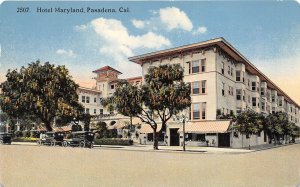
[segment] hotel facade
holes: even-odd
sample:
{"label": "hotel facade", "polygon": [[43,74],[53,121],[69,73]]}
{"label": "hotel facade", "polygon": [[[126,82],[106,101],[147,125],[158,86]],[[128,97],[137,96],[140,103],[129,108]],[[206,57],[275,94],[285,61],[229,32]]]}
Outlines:
{"label": "hotel facade", "polygon": [[[151,66],[157,66],[167,64],[180,64],[184,69],[184,81],[191,84],[191,93],[192,103],[190,108],[183,112],[190,118],[186,124],[186,144],[190,146],[205,146],[228,147],[236,148],[264,144],[268,144],[268,138],[264,132],[257,135],[252,135],[250,138],[230,130],[232,123],[230,120],[220,120],[218,116],[232,113],[236,115],[247,109],[251,109],[259,113],[267,115],[279,111],[287,113],[289,121],[293,122],[300,127],[299,117],[299,105],[277,86],[265,75],[223,38],[218,38],[202,42],[136,56],[129,58],[129,60],[142,66],[142,76],[126,79],[131,83],[139,85],[143,84],[144,77]],[[94,71],[96,83],[94,88],[90,89],[81,87],[78,90],[80,103],[85,107],[85,111],[93,115],[98,115],[102,118],[96,118],[93,122],[104,121],[111,128],[123,129],[125,123],[129,123],[129,118],[121,115],[113,111],[107,111],[101,104],[101,99],[113,95],[121,72],[109,66],[106,66]],[[182,123],[171,119],[167,124],[167,128],[162,130],[162,134],[159,140],[160,145],[166,145],[175,146],[182,145],[183,141],[183,134]],[[134,124],[140,123],[141,125],[137,142],[144,144],[153,144],[153,138],[152,130],[150,126],[142,123],[138,118],[134,118]],[[161,130],[161,123],[157,129]]]}
{"label": "hotel facade", "polygon": [[[248,137],[230,131],[231,121],[218,119],[218,115],[232,113],[236,115],[247,109],[251,109],[259,113],[268,114],[280,111],[287,113],[289,121],[293,122],[300,127],[299,118],[300,118],[299,111],[300,106],[258,69],[229,43],[223,37],[202,42],[136,56],[129,58],[129,60],[142,66],[142,77],[146,76],[149,67],[167,64],[180,64],[184,69],[184,81],[190,83],[191,87],[191,92],[192,104],[189,110],[189,120],[186,125],[186,133],[187,145],[199,146],[203,145],[229,147],[244,147],[256,145],[268,143],[268,138],[264,132],[257,135],[253,135],[249,142]],[[182,124],[175,121],[170,121],[165,131],[164,144],[171,145],[179,145],[183,143]]]}

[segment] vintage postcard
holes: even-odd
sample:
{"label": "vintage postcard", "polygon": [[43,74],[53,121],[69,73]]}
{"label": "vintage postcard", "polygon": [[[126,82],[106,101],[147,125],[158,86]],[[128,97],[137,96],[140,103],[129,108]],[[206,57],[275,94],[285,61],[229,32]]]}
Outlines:
{"label": "vintage postcard", "polygon": [[300,186],[300,4],[296,1],[89,1],[5,1],[0,4],[0,187],[25,187],[29,186],[48,187],[136,186],[279,186]]}

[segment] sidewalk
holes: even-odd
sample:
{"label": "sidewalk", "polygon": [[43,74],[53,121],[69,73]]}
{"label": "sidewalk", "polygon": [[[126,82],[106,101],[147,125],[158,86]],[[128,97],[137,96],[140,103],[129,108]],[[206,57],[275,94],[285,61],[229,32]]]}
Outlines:
{"label": "sidewalk", "polygon": [[115,149],[133,151],[139,151],[158,152],[164,152],[183,153],[189,153],[216,154],[227,154],[227,153],[232,154],[247,153],[252,152],[255,150],[237,149],[227,148],[207,147],[186,147],[186,151],[184,152],[182,147],[180,146],[158,146],[159,150],[153,150],[153,145],[139,145],[125,146],[105,145],[97,145],[94,147],[98,147],[104,149]]}
{"label": "sidewalk", "polygon": [[[95,144],[94,149],[98,150],[101,149],[122,150],[131,151],[136,151],[157,152],[166,152],[181,153],[185,153],[216,154],[235,154],[248,153],[258,151],[281,147],[295,144],[300,143],[300,140],[297,140],[296,143],[277,145],[271,144],[267,144],[255,146],[252,146],[250,150],[247,148],[249,147],[233,149],[235,148],[229,148],[207,147],[191,147],[187,146],[185,152],[184,152],[182,147],[180,146],[159,146],[159,150],[153,150],[153,146],[151,145],[143,145],[135,144],[131,146],[111,145],[96,145]],[[35,143],[27,142],[12,142],[12,145],[36,146],[39,146]]]}
{"label": "sidewalk", "polygon": [[[275,145],[274,143],[268,144],[264,144],[255,146],[251,146],[251,150],[258,151],[266,150],[268,149],[277,148],[285,146],[287,146],[300,143],[300,140],[296,140],[296,142],[294,143],[283,144],[279,144]],[[248,150],[248,147],[246,147],[242,149]]]}
{"label": "sidewalk", "polygon": [[[206,147],[186,147],[186,151],[184,152],[183,152],[183,148],[180,146],[159,146],[159,150],[153,150],[153,145],[142,145],[136,144],[131,146],[111,145],[94,145],[93,149],[97,150],[104,149],[117,150],[136,151],[157,152],[179,153],[184,153],[207,154],[236,154],[253,152],[255,150],[239,149],[226,148]],[[35,143],[27,142],[12,142],[12,145],[33,146],[39,146]]]}

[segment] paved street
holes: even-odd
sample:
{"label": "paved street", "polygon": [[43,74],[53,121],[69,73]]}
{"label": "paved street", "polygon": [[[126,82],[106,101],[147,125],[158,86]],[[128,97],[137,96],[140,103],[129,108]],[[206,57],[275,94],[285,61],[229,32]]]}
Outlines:
{"label": "paved street", "polygon": [[237,154],[232,154],[238,152],[219,152],[219,154],[207,154],[207,152],[191,151],[187,153],[183,153],[178,151],[132,151],[107,147],[97,147],[93,149],[50,147],[27,145],[22,145],[0,146],[0,164],[1,166],[0,181],[5,187],[44,186],[70,186],[74,187],[107,186],[220,186],[270,186],[274,187],[279,186],[295,186],[300,183],[300,144],[293,145],[256,152],[240,152]]}

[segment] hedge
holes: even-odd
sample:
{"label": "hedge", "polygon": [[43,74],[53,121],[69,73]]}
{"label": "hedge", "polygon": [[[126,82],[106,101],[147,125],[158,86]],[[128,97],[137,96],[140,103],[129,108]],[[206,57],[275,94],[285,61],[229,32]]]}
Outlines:
{"label": "hedge", "polygon": [[133,144],[133,141],[128,139],[114,138],[104,138],[100,139],[94,139],[94,143],[97,145],[123,145],[128,146]]}
{"label": "hedge", "polygon": [[13,138],[12,141],[15,142],[37,142],[35,141],[39,140],[39,138],[25,137],[19,137],[17,138]]}

